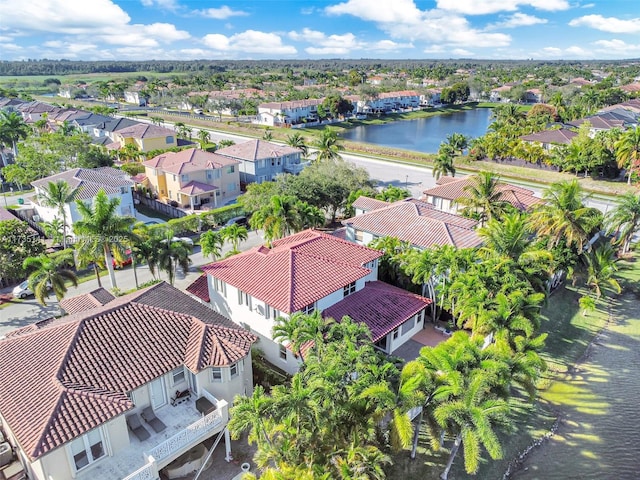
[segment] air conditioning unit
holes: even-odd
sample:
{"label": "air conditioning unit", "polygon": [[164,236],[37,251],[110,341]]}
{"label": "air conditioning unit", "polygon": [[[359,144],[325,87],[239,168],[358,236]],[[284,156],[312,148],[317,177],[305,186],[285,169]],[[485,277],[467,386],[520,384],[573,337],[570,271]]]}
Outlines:
{"label": "air conditioning unit", "polygon": [[40,216],[38,215],[33,215],[32,220],[35,222],[40,222],[41,220]]}

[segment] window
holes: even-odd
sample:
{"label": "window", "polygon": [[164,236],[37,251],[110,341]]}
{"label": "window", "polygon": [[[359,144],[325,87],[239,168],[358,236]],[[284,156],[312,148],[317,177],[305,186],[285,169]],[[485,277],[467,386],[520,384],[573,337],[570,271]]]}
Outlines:
{"label": "window", "polygon": [[229,370],[230,368],[230,377],[233,378],[237,377],[239,374],[238,365],[239,364],[235,363],[231,365],[230,364]]}
{"label": "window", "polygon": [[309,315],[313,313],[314,312],[316,307],[315,302],[313,303],[308,305],[302,308],[302,312]]}
{"label": "window", "polygon": [[414,327],[415,323],[415,316],[405,322],[402,326],[402,334],[404,335],[408,332]]}
{"label": "window", "polygon": [[355,293],[356,289],[356,282],[352,282],[344,287],[343,290],[343,296],[345,297]]}
{"label": "window", "polygon": [[74,440],[70,443],[70,449],[75,469],[78,471],[93,463],[105,455],[104,444],[100,428],[93,430],[86,434]]}
{"label": "window", "polygon": [[355,236],[354,234],[355,241],[359,242],[363,242],[363,240],[364,236],[363,231],[357,230],[355,230]]}
{"label": "window", "polygon": [[188,182],[189,180],[189,176],[187,175],[181,175],[181,181],[184,182]]}
{"label": "window", "polygon": [[227,175],[228,174],[231,174],[235,172],[235,166],[231,165],[233,166],[228,166],[226,170]]}
{"label": "window", "polygon": [[213,278],[213,282],[214,288],[216,291],[220,293],[226,298],[226,283],[223,281],[217,278]]}
{"label": "window", "polygon": [[285,346],[281,345],[279,347],[279,355],[281,359],[286,361],[287,359],[287,350]]}
{"label": "window", "polygon": [[245,305],[251,308],[251,298],[247,293],[240,290],[238,290],[238,301],[239,305]]}
{"label": "window", "polygon": [[172,374],[172,385],[176,385],[185,381],[184,367],[180,367],[172,371],[171,376]]}
{"label": "window", "polygon": [[212,367],[211,370],[211,378],[212,382],[219,383],[223,382],[222,381],[222,371],[220,367]]}
{"label": "window", "polygon": [[172,144],[174,143],[174,139],[173,136],[167,136],[166,139],[166,144]]}
{"label": "window", "polygon": [[271,308],[265,301],[264,308],[264,315],[265,319],[270,319],[271,317]]}
{"label": "window", "polygon": [[211,180],[213,177],[213,171],[209,170],[206,171],[206,176],[208,180]]}
{"label": "window", "polygon": [[397,328],[396,327],[393,331],[393,338],[394,340],[398,338],[399,333],[399,329]]}

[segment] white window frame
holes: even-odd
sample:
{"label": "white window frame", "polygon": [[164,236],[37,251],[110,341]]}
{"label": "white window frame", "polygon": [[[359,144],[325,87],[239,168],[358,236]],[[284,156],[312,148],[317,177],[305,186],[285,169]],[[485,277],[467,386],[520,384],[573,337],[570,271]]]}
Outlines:
{"label": "white window frame", "polygon": [[[96,463],[98,461],[108,456],[107,444],[102,427],[99,427],[78,437],[73,440],[67,446],[67,452],[70,465],[75,472],[79,472],[85,470]],[[84,452],[88,461],[87,464],[79,468],[76,465],[76,461],[71,447],[74,442],[82,440],[84,444]],[[93,457],[92,445],[90,443],[88,435],[93,432],[97,432],[100,437],[100,442],[102,450],[102,455],[96,458]]]}
{"label": "white window frame", "polygon": [[355,281],[343,287],[343,297],[346,297],[356,292],[356,283]]}
{"label": "white window frame", "polygon": [[220,293],[226,298],[227,293],[226,290],[226,282],[222,281],[222,280],[215,277],[213,277],[213,282],[214,290]]}
{"label": "white window frame", "polygon": [[279,355],[280,359],[286,362],[287,360],[287,348],[283,345],[279,345]]}
{"label": "white window frame", "polygon": [[[240,372],[238,362],[231,364],[229,367],[230,378],[232,379],[238,377]],[[234,372],[235,370],[235,374]]]}
{"label": "white window frame", "polygon": [[[172,386],[182,383],[186,381],[186,377],[183,366],[182,366],[173,370],[171,373]],[[182,377],[177,380],[176,381],[176,376],[180,377],[181,376]]]}
{"label": "white window frame", "polygon": [[399,334],[399,329],[397,326],[392,332],[392,336],[393,340],[396,340],[398,338]]}
{"label": "white window frame", "polygon": [[356,229],[354,235],[354,240],[357,242],[364,242],[364,232]]}
{"label": "white window frame", "polygon": [[247,293],[243,291],[238,289],[238,304],[241,305],[245,305],[249,307],[251,310],[251,299],[252,297]]}
{"label": "white window frame", "polygon": [[305,314],[310,315],[316,310],[316,302],[314,302],[306,306],[301,309],[301,312]]}
{"label": "white window frame", "polygon": [[[223,381],[222,371],[221,367],[211,367],[211,382],[214,383],[222,383]],[[220,375],[216,375],[216,371],[218,374]]]}

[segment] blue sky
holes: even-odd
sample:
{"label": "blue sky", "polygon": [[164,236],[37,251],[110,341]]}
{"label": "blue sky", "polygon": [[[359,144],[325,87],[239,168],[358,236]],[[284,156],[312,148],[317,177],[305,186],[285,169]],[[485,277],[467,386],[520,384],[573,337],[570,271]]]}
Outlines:
{"label": "blue sky", "polygon": [[283,0],[226,1],[190,0],[0,0],[0,60],[49,59],[89,60],[190,59],[402,58],[423,59],[454,58],[499,59],[609,59],[640,58],[640,0]]}

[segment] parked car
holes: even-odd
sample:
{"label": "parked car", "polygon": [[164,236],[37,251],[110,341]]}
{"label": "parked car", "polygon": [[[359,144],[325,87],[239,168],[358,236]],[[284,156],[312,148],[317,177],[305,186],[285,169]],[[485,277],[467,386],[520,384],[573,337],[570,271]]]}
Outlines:
{"label": "parked car", "polygon": [[[28,284],[28,280],[25,280],[14,288],[12,292],[14,297],[21,299],[34,295],[34,292],[30,289]],[[49,290],[52,288],[50,283],[47,286]]]}
{"label": "parked car", "polygon": [[[171,243],[180,242],[184,243],[187,245],[193,247],[194,243],[192,239],[188,237],[173,237],[172,236]],[[162,243],[166,242],[166,240],[162,240]]]}
{"label": "parked car", "polygon": [[224,226],[229,226],[235,224],[239,225],[240,226],[246,226],[248,225],[248,221],[246,216],[239,216],[230,219],[226,222]]}
{"label": "parked car", "polygon": [[117,261],[115,257],[113,257],[113,268],[116,269],[121,269],[126,266],[131,265],[133,261],[132,253],[131,250],[126,250],[124,260],[121,262]]}

